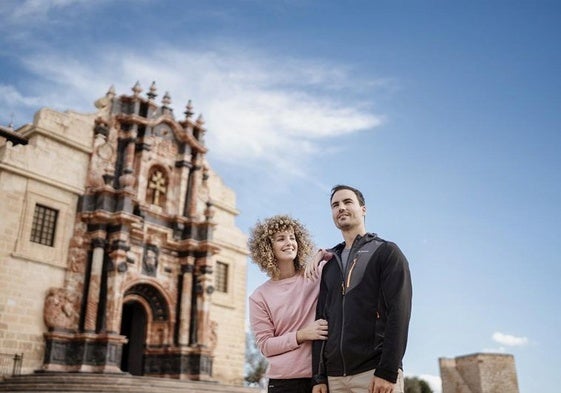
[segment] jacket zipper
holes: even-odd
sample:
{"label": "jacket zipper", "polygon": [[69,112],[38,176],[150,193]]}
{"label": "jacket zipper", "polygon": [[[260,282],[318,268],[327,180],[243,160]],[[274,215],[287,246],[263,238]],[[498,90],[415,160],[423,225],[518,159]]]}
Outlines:
{"label": "jacket zipper", "polygon": [[352,273],[355,267],[357,260],[356,256],[353,260],[349,270],[348,271],[346,283],[345,282],[345,275],[343,272],[343,280],[341,284],[342,290],[342,319],[340,339],[340,352],[343,368],[343,376],[346,376],[346,368],[345,359],[343,355],[343,340],[344,334],[345,312],[345,299],[346,291],[350,285]]}
{"label": "jacket zipper", "polygon": [[348,277],[347,275],[347,280],[345,290],[346,293],[346,289],[350,286],[351,278],[353,271],[355,267],[357,261],[357,257],[356,256],[353,260],[352,264],[349,270]]}

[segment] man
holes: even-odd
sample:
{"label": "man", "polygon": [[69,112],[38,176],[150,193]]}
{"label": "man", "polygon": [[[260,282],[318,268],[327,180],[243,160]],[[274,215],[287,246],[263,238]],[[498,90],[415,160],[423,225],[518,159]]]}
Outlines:
{"label": "man", "polygon": [[327,393],[329,384],[329,393],[395,393],[404,391],[403,383],[402,360],[406,347],[411,309],[412,288],[408,262],[396,244],[382,239],[375,234],[366,232],[365,225],[366,208],[364,197],[358,189],[344,185],[337,185],[332,190],[330,199],[333,221],[342,234],[344,241],[327,252],[334,256],[323,268],[317,307],[316,318],[328,320],[328,341],[315,341],[313,345],[313,393]]}

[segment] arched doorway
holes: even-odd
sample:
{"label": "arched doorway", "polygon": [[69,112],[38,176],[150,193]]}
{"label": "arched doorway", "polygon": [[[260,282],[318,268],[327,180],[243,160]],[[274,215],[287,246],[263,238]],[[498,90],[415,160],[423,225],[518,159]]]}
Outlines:
{"label": "arched doorway", "polygon": [[123,304],[123,310],[120,334],[127,337],[128,341],[123,347],[121,366],[121,370],[129,373],[133,375],[143,375],[144,357],[144,349],[146,338],[147,316],[146,312],[142,304],[136,301],[131,301]]}

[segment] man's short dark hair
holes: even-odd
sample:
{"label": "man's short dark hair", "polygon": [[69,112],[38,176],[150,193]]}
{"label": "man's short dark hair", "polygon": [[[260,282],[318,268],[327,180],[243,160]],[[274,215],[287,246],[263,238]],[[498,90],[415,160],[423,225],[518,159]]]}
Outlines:
{"label": "man's short dark hair", "polygon": [[330,201],[332,201],[334,195],[337,191],[347,189],[345,190],[350,190],[355,193],[356,196],[360,206],[365,206],[365,200],[363,195],[360,190],[357,189],[353,187],[346,185],[337,185],[332,188],[331,192]]}

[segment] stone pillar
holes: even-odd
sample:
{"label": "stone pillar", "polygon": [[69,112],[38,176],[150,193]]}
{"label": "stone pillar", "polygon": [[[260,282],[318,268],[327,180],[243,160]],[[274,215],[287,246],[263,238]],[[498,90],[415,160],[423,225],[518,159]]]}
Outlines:
{"label": "stone pillar", "polygon": [[133,174],[133,167],[136,133],[132,131],[130,137],[123,140],[123,143],[126,144],[123,155],[123,173],[119,179],[119,183],[121,188],[129,191],[133,189],[135,178]]}
{"label": "stone pillar", "polygon": [[107,283],[107,293],[106,326],[106,330],[108,334],[119,334],[121,326],[121,319],[123,295],[121,289],[124,273],[128,270],[127,257],[127,251],[131,248],[128,244],[128,234],[124,232],[120,232],[112,241],[110,256],[112,264],[112,269],[108,272]]}
{"label": "stone pillar", "polygon": [[175,165],[178,169],[176,170],[179,181],[178,199],[177,208],[177,216],[183,216],[185,212],[185,208],[182,212],[182,207],[185,207],[187,202],[189,189],[190,185],[189,176],[192,166],[190,161],[191,151],[189,148],[182,156],[181,160],[176,161]]}
{"label": "stone pillar", "polygon": [[95,332],[97,323],[99,299],[100,294],[102,273],[105,250],[105,232],[97,234],[91,241],[93,249],[89,285],[87,299],[86,311],[84,329],[87,332]]}
{"label": "stone pillar", "polygon": [[198,172],[201,168],[200,163],[200,154],[194,150],[192,153],[192,167],[190,168],[187,187],[187,191],[186,204],[184,213],[189,219],[193,219],[196,215],[197,206],[198,184]]}
{"label": "stone pillar", "polygon": [[[185,346],[189,345],[189,334],[191,327],[191,299],[193,283],[193,271],[194,269],[192,264],[182,265],[181,274],[182,272],[182,286],[179,313],[178,324],[179,322],[178,343],[181,346]],[[190,256],[189,259],[193,259]]]}
{"label": "stone pillar", "polygon": [[201,346],[208,347],[210,343],[210,297],[214,290],[211,278],[212,268],[210,264],[210,256],[207,255],[197,261],[197,268],[198,272],[196,285],[197,301],[197,344]]}

